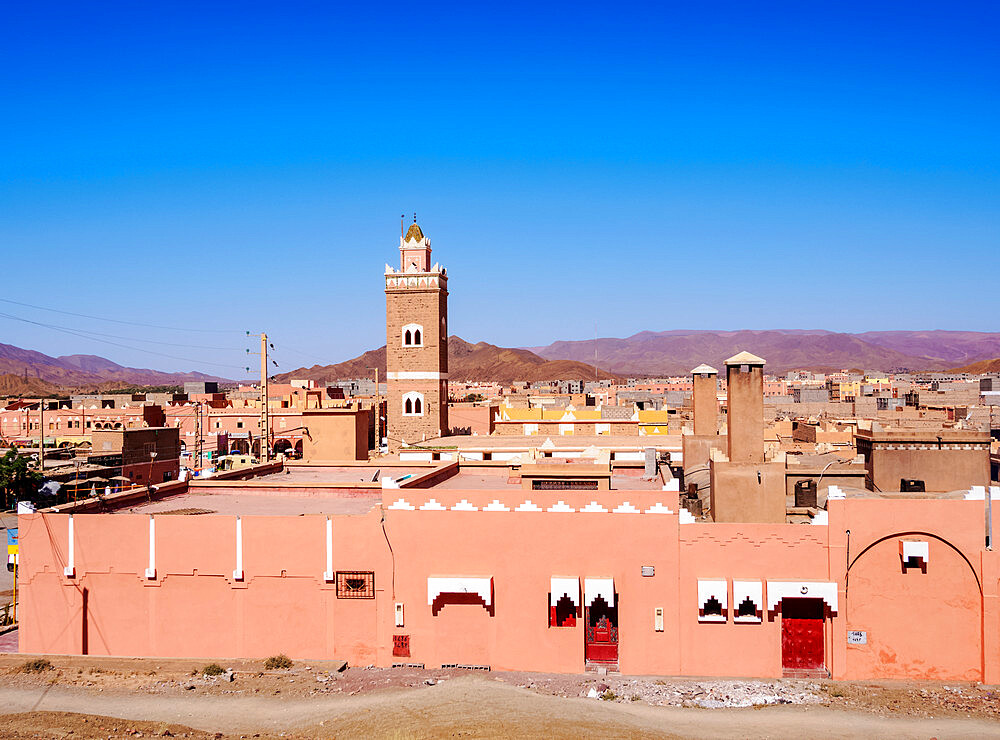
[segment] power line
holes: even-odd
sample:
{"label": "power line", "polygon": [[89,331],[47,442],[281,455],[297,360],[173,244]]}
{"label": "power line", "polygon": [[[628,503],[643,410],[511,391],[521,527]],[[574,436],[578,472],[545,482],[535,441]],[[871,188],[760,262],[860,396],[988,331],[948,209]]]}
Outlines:
{"label": "power line", "polygon": [[239,330],[208,329],[185,327],[175,327],[136,322],[90,315],[45,307],[4,298],[0,298],[0,301],[11,304],[83,318],[141,327],[175,331],[213,333],[233,333]]}
{"label": "power line", "polygon": [[214,366],[243,371],[246,368],[220,363],[212,362],[201,359],[183,357],[132,346],[88,335],[76,330],[36,321],[0,312],[0,317],[6,318],[62,332],[82,338],[136,351],[182,361]]}

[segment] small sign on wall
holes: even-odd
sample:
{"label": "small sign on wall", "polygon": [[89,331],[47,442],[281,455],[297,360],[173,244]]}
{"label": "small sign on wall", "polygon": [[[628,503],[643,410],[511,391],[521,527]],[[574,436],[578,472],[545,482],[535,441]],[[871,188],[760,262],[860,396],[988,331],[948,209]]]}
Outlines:
{"label": "small sign on wall", "polygon": [[653,577],[655,573],[654,566],[648,565],[642,565],[641,568],[641,577]]}
{"label": "small sign on wall", "polygon": [[847,641],[849,645],[867,645],[867,631],[848,630]]}

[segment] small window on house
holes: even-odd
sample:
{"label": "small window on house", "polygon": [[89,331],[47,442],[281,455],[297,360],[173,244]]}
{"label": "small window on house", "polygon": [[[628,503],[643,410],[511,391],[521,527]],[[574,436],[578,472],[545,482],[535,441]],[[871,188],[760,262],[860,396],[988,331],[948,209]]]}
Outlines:
{"label": "small window on house", "polygon": [[576,615],[577,611],[576,606],[570,598],[564,595],[557,601],[556,605],[550,607],[550,627],[572,627],[576,625]]}
{"label": "small window on house", "polygon": [[337,599],[375,599],[374,578],[374,572],[366,571],[337,571],[336,575],[337,593]]}
{"label": "small window on house", "polygon": [[[737,617],[752,618],[757,617],[757,605],[748,597],[743,600],[738,606],[737,611]],[[721,604],[720,606],[720,614],[721,612]]]}
{"label": "small window on house", "polygon": [[703,604],[702,616],[722,616],[723,612],[721,603],[715,597],[711,597]]}
{"label": "small window on house", "polygon": [[236,425],[237,429],[242,429],[244,425],[242,420],[240,421],[238,421]]}

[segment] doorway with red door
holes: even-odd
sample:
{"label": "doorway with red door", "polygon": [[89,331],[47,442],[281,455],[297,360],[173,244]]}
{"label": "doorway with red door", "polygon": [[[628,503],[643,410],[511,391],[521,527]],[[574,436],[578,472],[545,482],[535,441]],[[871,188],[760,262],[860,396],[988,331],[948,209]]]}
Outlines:
{"label": "doorway with red door", "polygon": [[825,602],[819,598],[782,598],[781,603],[782,666],[785,677],[829,677],[825,664]]}

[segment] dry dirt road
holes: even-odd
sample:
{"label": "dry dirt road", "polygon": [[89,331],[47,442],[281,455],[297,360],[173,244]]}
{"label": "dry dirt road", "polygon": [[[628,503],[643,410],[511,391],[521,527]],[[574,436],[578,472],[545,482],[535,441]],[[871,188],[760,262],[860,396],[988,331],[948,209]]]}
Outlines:
{"label": "dry dirt road", "polygon": [[[353,696],[242,696],[186,693],[162,695],[93,690],[56,684],[36,686],[0,684],[0,705],[7,714],[0,716],[0,736],[12,738],[45,737],[100,738],[165,734],[202,738],[221,732],[226,737],[291,737],[298,738],[343,737],[389,738],[498,737],[553,738],[610,737],[645,738],[681,737],[686,738],[855,738],[859,737],[942,738],[1000,737],[1000,722],[982,718],[942,717],[890,717],[820,706],[775,706],[756,709],[710,709],[666,707],[544,695],[481,676],[463,676],[435,686],[392,689]],[[49,713],[73,712],[87,717]]]}

